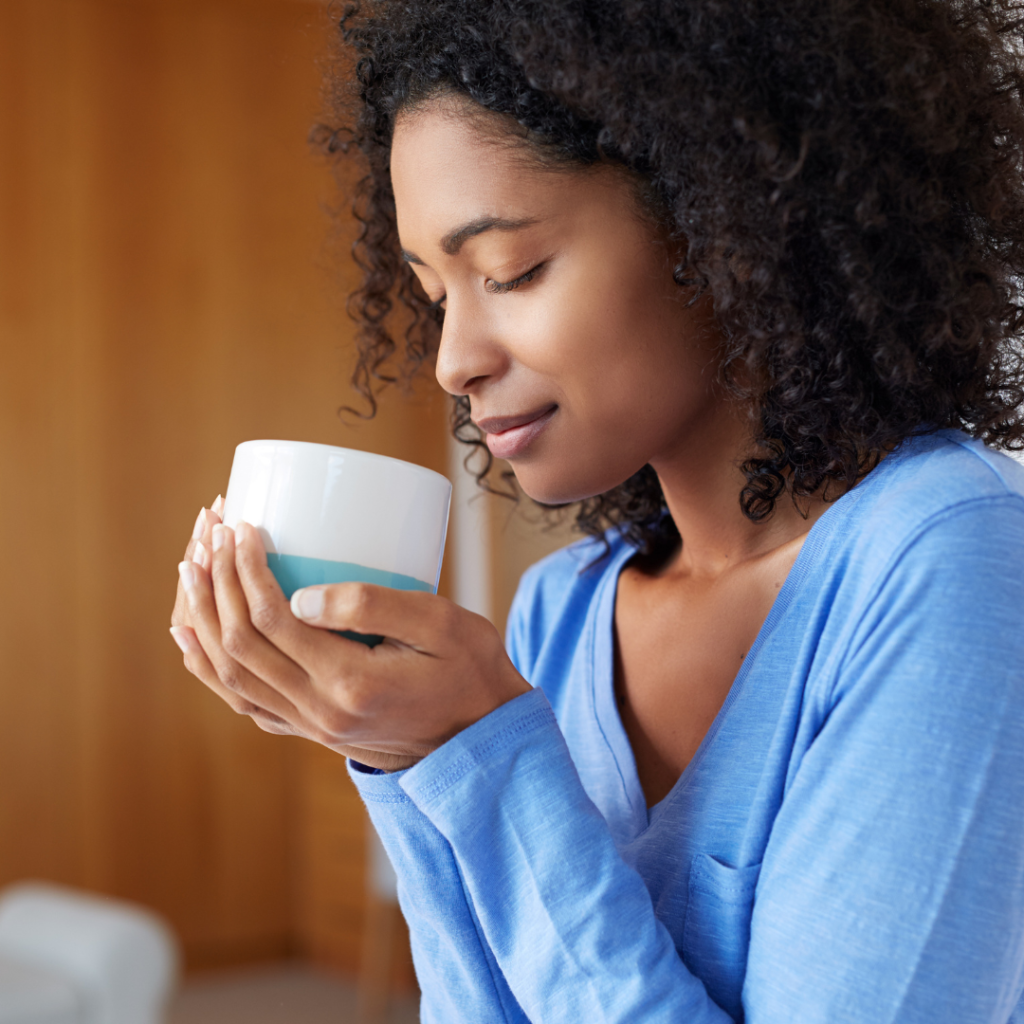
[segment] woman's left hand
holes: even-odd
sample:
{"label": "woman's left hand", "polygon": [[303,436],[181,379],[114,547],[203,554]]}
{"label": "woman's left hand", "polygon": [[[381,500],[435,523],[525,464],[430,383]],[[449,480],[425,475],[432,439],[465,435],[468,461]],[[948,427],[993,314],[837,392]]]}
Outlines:
{"label": "woman's left hand", "polygon": [[[415,763],[463,729],[531,688],[510,662],[497,631],[489,621],[435,595],[357,583],[314,586],[296,592],[289,605],[267,564],[264,546],[254,527],[240,523],[236,532],[220,524],[213,528],[212,553],[203,563],[184,562],[179,565],[191,626],[184,627],[187,668],[216,692],[229,691],[255,704],[268,687],[282,697],[276,713],[288,723],[275,731],[299,734],[383,770],[396,770]],[[386,636],[384,642],[372,648],[328,631],[343,630]]]}

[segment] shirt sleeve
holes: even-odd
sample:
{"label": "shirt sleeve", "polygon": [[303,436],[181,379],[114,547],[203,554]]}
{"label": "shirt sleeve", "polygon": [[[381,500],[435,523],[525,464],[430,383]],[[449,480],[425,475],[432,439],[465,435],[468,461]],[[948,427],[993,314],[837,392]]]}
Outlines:
{"label": "shirt sleeve", "polygon": [[[349,760],[349,771],[398,877],[398,898],[410,932],[410,942],[421,995],[421,1022],[429,1024],[529,1024],[512,993],[483,934],[477,913],[469,898],[451,845],[401,788],[400,781],[405,772],[386,774]],[[528,604],[521,586],[510,611],[505,646],[519,672],[528,673],[528,633],[524,624],[524,609]]]}
{"label": "shirt sleeve", "polygon": [[758,883],[744,992],[747,1024],[775,1024],[788,1018],[805,1022],[1007,1024],[1024,988],[1024,516],[1019,498],[969,502],[931,522],[890,567],[865,611],[835,679],[820,730],[791,778],[767,848]]}
{"label": "shirt sleeve", "polygon": [[515,1000],[485,939],[449,843],[417,808],[399,786],[403,773],[384,774],[349,761],[349,772],[364,801],[373,824],[397,873],[399,902],[410,931],[410,942],[421,994],[421,1021],[425,1024],[529,1024]]}
{"label": "shirt sleeve", "polygon": [[[884,576],[849,645],[820,733],[794,772],[768,845],[756,893],[743,1005],[748,1024],[1008,1024],[1024,979],[1024,628],[1024,514],[1015,498],[997,509],[991,500],[956,509],[921,532]],[[533,1024],[582,1020],[611,1024],[723,1024],[730,1019],[686,968],[654,913],[644,882],[618,855],[605,822],[586,796],[544,694],[535,690],[501,707],[402,775],[400,787],[449,844],[483,938],[520,1006]]]}

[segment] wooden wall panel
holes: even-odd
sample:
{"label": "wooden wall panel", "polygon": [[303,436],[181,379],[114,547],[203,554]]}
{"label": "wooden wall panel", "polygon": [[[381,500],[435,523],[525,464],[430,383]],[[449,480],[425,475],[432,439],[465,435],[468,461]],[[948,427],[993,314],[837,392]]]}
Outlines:
{"label": "wooden wall panel", "polygon": [[74,524],[67,515],[75,483],[72,472],[74,360],[62,340],[68,336],[71,260],[62,242],[70,210],[62,140],[38,126],[68,124],[67,83],[48,73],[52,63],[66,60],[58,10],[41,4],[0,4],[0,310],[3,369],[0,373],[0,529],[5,537],[0,647],[2,651],[3,713],[0,717],[0,858],[8,874],[42,873],[79,878],[82,828],[76,778],[79,761],[76,694],[67,682],[74,678],[74,652],[77,642],[76,595],[67,570],[75,564]]}
{"label": "wooden wall panel", "polygon": [[[225,486],[234,444],[253,437],[280,436],[367,448],[444,469],[444,404],[438,397],[409,401],[391,395],[374,423],[350,428],[335,415],[347,392],[352,330],[341,310],[351,268],[332,267],[324,254],[333,185],[304,140],[318,109],[318,58],[329,30],[321,7],[284,0],[4,0],[0,5],[0,486],[0,526],[6,539],[0,620],[0,886],[19,877],[46,877],[140,900],[165,913],[177,927],[193,964],[211,964],[301,949],[320,893],[341,905],[362,893],[362,819],[339,760],[316,758],[298,742],[265,735],[231,712],[187,675],[166,632],[178,558],[197,512]],[[338,829],[337,872],[304,865],[332,863],[319,845]]]}

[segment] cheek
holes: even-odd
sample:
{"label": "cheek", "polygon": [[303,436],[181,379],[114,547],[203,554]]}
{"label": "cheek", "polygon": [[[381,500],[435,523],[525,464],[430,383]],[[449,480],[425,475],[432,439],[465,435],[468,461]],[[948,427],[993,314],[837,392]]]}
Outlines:
{"label": "cheek", "polygon": [[519,363],[553,381],[570,385],[573,380],[591,371],[599,378],[604,369],[628,362],[634,357],[632,341],[645,330],[637,311],[645,308],[641,297],[635,295],[635,289],[623,287],[622,281],[588,272],[586,266],[575,273],[561,272],[549,288],[538,288],[536,298],[524,295],[522,303],[510,303],[498,327],[509,340],[508,346]]}
{"label": "cheek", "polygon": [[559,424],[533,458],[519,460],[513,466],[525,492],[535,499],[550,503],[573,501],[614,488],[669,447],[712,410],[714,369],[708,346],[702,343],[703,324],[670,296],[651,297],[649,293],[637,297],[636,292],[613,296],[569,296],[544,317],[535,312],[519,324],[528,328],[521,335],[520,360],[545,379],[552,391],[544,396],[560,403]]}
{"label": "cheek", "polygon": [[713,397],[714,366],[704,318],[683,304],[666,267],[654,261],[649,248],[611,266],[593,260],[573,275],[551,279],[549,287],[515,297],[493,324],[519,373],[512,372],[532,399],[558,402],[561,412],[536,453],[514,461],[513,467],[526,493],[540,501],[556,503],[592,496],[618,485],[665,450],[709,412]]}
{"label": "cheek", "polygon": [[551,382],[560,393],[551,397],[561,402],[572,419],[602,433],[626,429],[635,434],[647,418],[657,420],[700,402],[710,376],[686,309],[671,296],[651,288],[647,281],[603,282],[600,288],[575,287],[562,292],[555,301],[532,311],[517,324],[519,361]]}

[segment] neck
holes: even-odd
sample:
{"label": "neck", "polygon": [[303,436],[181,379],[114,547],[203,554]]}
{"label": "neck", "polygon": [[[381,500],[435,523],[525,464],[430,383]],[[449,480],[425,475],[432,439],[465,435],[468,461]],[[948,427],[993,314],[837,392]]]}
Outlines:
{"label": "neck", "polygon": [[651,463],[659,478],[668,508],[684,543],[664,571],[714,577],[746,561],[758,558],[803,538],[828,505],[819,498],[802,500],[798,509],[786,492],[781,495],[769,520],[756,524],[744,515],[738,499],[747,481],[739,466],[754,452],[750,420],[738,403],[723,399],[686,431],[685,438]]}

